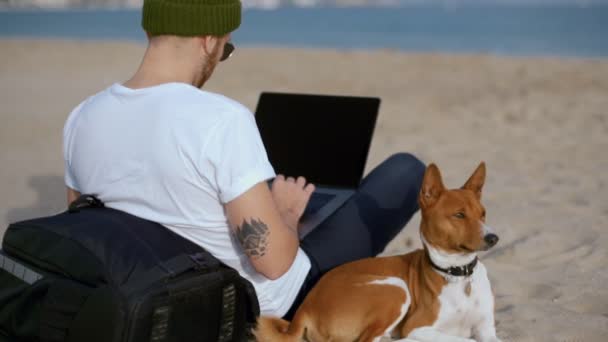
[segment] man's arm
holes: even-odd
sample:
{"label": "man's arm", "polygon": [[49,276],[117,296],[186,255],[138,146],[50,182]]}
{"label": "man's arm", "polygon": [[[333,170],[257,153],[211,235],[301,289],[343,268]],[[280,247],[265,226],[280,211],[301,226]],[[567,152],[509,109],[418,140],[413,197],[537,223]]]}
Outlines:
{"label": "man's arm", "polygon": [[72,189],[68,187],[66,187],[67,189],[67,204],[68,206],[81,195],[79,192]]}
{"label": "man's arm", "polygon": [[[226,204],[226,210],[229,223],[233,233],[246,253],[255,269],[269,279],[276,279],[286,273],[294,261],[299,245],[299,240],[297,230],[297,221],[302,214],[297,215],[292,219],[287,219],[282,216],[273,196],[266,182],[261,182],[237,198]],[[295,181],[288,184],[282,177],[279,182],[284,186],[277,186],[279,192],[285,189],[291,194],[289,201],[295,205],[301,203],[305,206],[314,187],[306,187],[297,185]],[[275,185],[273,183],[273,192],[276,192]]]}

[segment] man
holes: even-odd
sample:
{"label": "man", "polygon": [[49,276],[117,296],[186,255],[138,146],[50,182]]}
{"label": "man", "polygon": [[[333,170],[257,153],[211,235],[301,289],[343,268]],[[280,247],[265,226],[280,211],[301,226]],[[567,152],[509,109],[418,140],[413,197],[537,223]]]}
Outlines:
{"label": "man", "polygon": [[[378,254],[405,224],[417,209],[416,199],[425,166],[411,155],[397,155],[385,162],[367,177],[356,195],[300,244],[297,232],[298,222],[314,189],[302,176],[296,179],[276,176],[269,162],[252,113],[242,105],[223,96],[200,90],[221,60],[226,59],[232,50],[229,34],[240,25],[241,5],[238,0],[144,0],[142,25],[148,35],[149,43],[141,65],[132,77],[122,84],[116,84],[84,101],[69,116],[64,129],[65,178],[69,203],[83,193],[96,194],[107,206],[156,222],[203,247],[227,265],[234,268],[254,285],[263,314],[288,317],[323,273],[342,263]],[[272,188],[265,182],[273,178]],[[338,250],[336,244],[346,244]]]}

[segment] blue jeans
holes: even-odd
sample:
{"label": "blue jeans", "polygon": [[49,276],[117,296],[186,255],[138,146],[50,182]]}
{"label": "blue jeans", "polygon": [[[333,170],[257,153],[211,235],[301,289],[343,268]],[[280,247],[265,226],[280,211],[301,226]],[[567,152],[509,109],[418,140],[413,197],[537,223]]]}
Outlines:
{"label": "blue jeans", "polygon": [[409,154],[402,153],[393,155],[378,166],[364,178],[356,193],[339,209],[302,240],[300,246],[311,260],[311,269],[294,303],[284,318],[290,321],[301,303],[323,274],[338,266],[352,261],[375,256],[382,252],[386,246],[402,229],[418,209],[417,200],[426,166],[415,157]]}

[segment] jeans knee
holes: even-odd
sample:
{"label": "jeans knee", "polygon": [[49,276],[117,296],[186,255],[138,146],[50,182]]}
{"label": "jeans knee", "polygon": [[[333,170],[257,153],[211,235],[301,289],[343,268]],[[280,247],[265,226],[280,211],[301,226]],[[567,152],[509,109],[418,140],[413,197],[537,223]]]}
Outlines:
{"label": "jeans knee", "polygon": [[397,173],[402,176],[413,177],[421,184],[426,169],[426,165],[419,159],[415,156],[409,153],[402,152],[394,154],[388,158],[386,162],[390,164],[392,169]]}
{"label": "jeans knee", "polygon": [[408,193],[413,192],[418,193],[420,189],[426,167],[424,163],[410,153],[398,153],[389,157],[374,169],[363,181],[362,188],[371,189],[376,192],[380,188],[382,192],[391,193]]}

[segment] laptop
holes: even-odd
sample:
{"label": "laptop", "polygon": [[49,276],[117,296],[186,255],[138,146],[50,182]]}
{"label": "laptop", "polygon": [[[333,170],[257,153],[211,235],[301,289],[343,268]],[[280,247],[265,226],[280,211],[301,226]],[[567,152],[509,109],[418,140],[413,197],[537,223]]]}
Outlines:
{"label": "laptop", "polygon": [[299,234],[302,239],[344,204],[355,192],[362,180],[380,105],[380,99],[370,97],[335,96],[264,92],[260,96],[255,113],[256,121],[271,164],[277,173],[290,177],[304,176],[308,182],[315,184],[316,188],[299,223]]}

